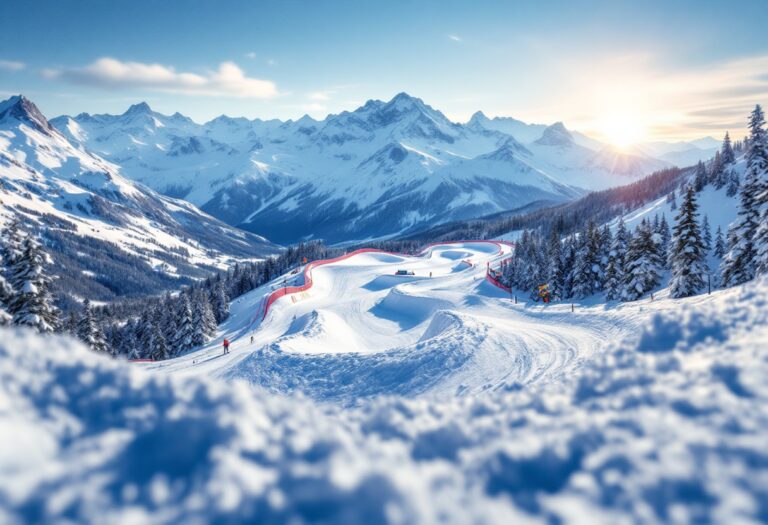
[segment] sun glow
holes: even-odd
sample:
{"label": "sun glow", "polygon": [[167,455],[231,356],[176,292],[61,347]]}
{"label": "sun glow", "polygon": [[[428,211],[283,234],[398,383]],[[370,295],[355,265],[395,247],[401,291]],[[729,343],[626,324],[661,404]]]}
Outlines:
{"label": "sun glow", "polygon": [[624,115],[612,115],[601,120],[599,124],[599,131],[606,141],[620,149],[625,149],[645,139],[647,135],[646,131],[639,119]]}

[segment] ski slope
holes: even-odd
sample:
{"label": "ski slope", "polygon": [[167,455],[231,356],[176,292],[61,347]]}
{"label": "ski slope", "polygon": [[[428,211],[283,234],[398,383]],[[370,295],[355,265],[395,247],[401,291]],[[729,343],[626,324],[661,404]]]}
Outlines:
{"label": "ski slope", "polygon": [[[609,341],[626,333],[638,324],[643,301],[610,309],[581,305],[572,313],[570,303],[544,305],[513,297],[484,280],[487,267],[510,255],[511,246],[503,242],[469,241],[434,245],[419,256],[370,251],[356,253],[328,263],[311,263],[311,267],[279,278],[231,303],[231,317],[223,324],[217,337],[202,349],[168,361],[136,365],[168,373],[211,376],[231,380],[240,379],[277,393],[304,393],[316,399],[348,403],[380,395],[451,397],[560,377]],[[295,291],[311,284],[308,289],[277,298],[264,315],[270,294],[281,295],[281,286]],[[221,344],[225,337],[233,341],[229,354],[223,355]],[[415,275],[395,276],[396,270],[405,270]]]}

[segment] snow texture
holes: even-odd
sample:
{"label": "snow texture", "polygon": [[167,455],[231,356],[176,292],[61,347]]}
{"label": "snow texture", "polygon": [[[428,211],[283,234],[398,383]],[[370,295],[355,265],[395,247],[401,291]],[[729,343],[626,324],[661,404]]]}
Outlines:
{"label": "snow texture", "polygon": [[[743,287],[680,300],[663,299],[622,308],[634,317],[636,327],[620,339],[604,328],[602,338],[613,341],[594,354],[582,353],[567,374],[545,370],[541,381],[502,380],[475,395],[413,396],[376,396],[352,406],[315,402],[299,395],[278,395],[249,384],[150,372],[97,355],[69,340],[4,329],[0,340],[0,523],[482,523],[765,523],[768,519],[768,353],[768,281],[762,280]],[[596,331],[621,308],[583,307],[581,316],[548,315],[553,327],[562,332],[566,323],[589,323]],[[423,337],[428,338],[460,329],[468,314],[434,314]],[[317,319],[297,320],[292,331],[307,330]],[[333,355],[316,358],[332,373]],[[381,370],[407,379],[407,370]],[[458,339],[460,349],[471,351],[471,342]]]}

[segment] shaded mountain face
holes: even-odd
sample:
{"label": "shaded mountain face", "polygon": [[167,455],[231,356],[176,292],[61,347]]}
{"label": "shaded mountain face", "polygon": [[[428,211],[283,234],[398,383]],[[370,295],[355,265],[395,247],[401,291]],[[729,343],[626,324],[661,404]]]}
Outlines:
{"label": "shaded mountain face", "polygon": [[[50,124],[34,104],[22,95],[0,103],[0,218],[4,221],[15,215],[28,229],[41,231],[51,246],[60,288],[82,297],[105,300],[124,295],[137,295],[178,287],[179,283],[206,275],[215,268],[224,268],[235,261],[262,257],[277,252],[278,248],[262,238],[232,227],[206,214],[187,202],[170,198],[123,177],[118,166],[71,143],[69,139]],[[131,108],[126,114],[136,126],[153,125],[146,108],[139,105]],[[75,124],[69,122],[69,132],[85,133]]]}
{"label": "shaded mountain face", "polygon": [[319,121],[306,116],[296,121],[264,121],[222,116],[200,125],[180,115],[166,116],[153,111],[145,103],[134,105],[122,115],[84,115],[57,118],[51,122],[72,141],[119,165],[122,174],[167,195],[182,198],[226,222],[286,244],[314,237],[336,242],[395,235],[447,221],[518,208],[536,200],[561,201],[572,199],[588,190],[624,184],[667,164],[642,154],[630,156],[613,152],[617,158],[607,158],[602,144],[567,129],[562,123],[545,126],[475,114],[467,124],[456,123],[418,98],[401,92],[389,101],[372,100],[353,111],[342,112]]}

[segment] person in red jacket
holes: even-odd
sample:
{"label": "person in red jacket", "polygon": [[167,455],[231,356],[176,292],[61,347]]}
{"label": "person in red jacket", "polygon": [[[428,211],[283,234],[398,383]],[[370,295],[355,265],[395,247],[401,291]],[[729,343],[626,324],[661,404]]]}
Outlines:
{"label": "person in red jacket", "polygon": [[224,351],[224,355],[225,354],[229,353],[229,348],[230,344],[229,340],[225,338],[223,342]]}

